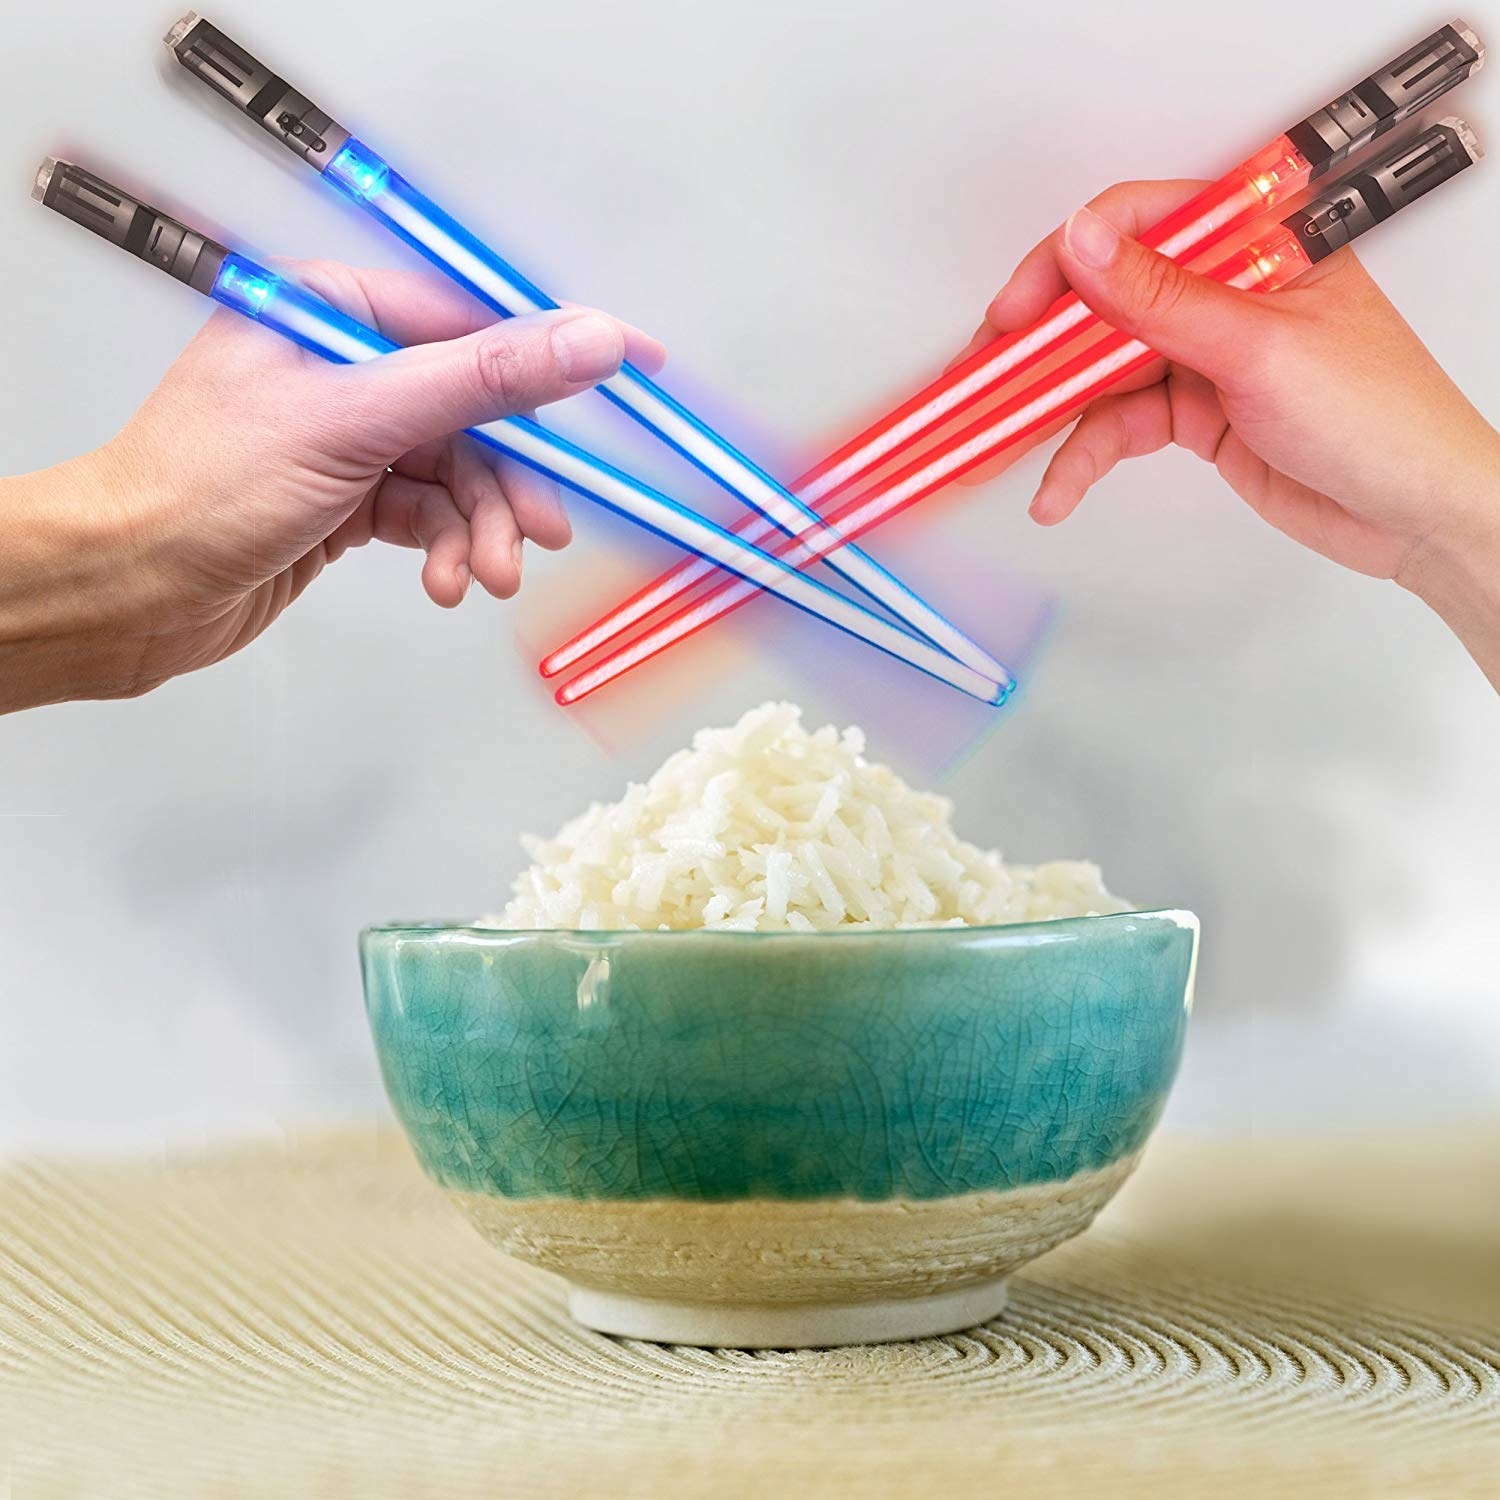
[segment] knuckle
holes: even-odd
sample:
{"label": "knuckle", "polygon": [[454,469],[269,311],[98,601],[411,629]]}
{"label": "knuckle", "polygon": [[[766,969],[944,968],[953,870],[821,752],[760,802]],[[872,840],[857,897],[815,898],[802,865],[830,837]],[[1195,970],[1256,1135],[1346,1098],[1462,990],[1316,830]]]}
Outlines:
{"label": "knuckle", "polygon": [[343,312],[371,323],[378,322],[369,298],[365,293],[358,270],[342,262],[327,258],[316,258],[304,260],[287,260],[280,267],[283,274]]}
{"label": "knuckle", "polygon": [[1071,446],[1070,461],[1071,477],[1080,493],[1092,488],[1109,470],[1119,449],[1121,436],[1119,414],[1106,409],[1097,412],[1087,425],[1080,424]]}
{"label": "knuckle", "polygon": [[336,263],[323,258],[305,259],[278,257],[271,260],[272,267],[325,298],[341,288],[342,279],[340,275],[344,268]]}
{"label": "knuckle", "polygon": [[476,355],[476,376],[480,392],[487,401],[513,412],[526,409],[531,403],[528,396],[530,366],[523,352],[508,334],[487,339],[480,345]]}
{"label": "knuckle", "polygon": [[163,672],[152,672],[129,678],[108,692],[107,696],[114,700],[131,700],[143,697],[165,684],[170,678],[170,674]]}
{"label": "knuckle", "polygon": [[1099,441],[1090,451],[1091,465],[1093,470],[1091,484],[1100,478],[1129,451],[1131,435],[1129,424],[1124,411],[1118,404],[1111,404],[1101,414]]}
{"label": "knuckle", "polygon": [[1138,194],[1143,186],[1141,182],[1130,180],[1113,183],[1094,197],[1087,205],[1093,211],[1108,217],[1111,210],[1128,205]]}
{"label": "knuckle", "polygon": [[1184,284],[1182,273],[1172,261],[1158,254],[1149,254],[1144,258],[1137,278],[1136,299],[1138,313],[1157,322],[1170,316],[1183,296]]}

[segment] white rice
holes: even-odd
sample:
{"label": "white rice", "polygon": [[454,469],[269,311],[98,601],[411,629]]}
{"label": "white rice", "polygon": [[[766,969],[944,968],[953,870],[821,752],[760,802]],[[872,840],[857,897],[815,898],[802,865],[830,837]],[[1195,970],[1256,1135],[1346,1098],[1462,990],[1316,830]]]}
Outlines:
{"label": "white rice", "polygon": [[951,828],[952,804],[944,797],[911,789],[889,767],[867,761],[859,728],[804,730],[799,707],[773,702],[748,712],[732,728],[699,730],[690,749],[677,752],[644,784],[630,784],[618,803],[595,804],[548,839],[526,836],[522,842],[533,863],[515,882],[508,906],[479,925],[503,928],[801,930],[1004,924],[1129,910],[1105,889],[1097,866],[1071,860],[1019,867],[959,839]]}

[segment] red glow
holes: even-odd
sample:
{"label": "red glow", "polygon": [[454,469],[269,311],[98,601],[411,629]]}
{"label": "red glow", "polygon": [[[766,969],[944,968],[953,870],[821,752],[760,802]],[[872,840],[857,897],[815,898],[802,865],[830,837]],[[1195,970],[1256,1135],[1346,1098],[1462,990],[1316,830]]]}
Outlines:
{"label": "red glow", "polygon": [[[780,557],[802,548],[806,555],[795,563],[799,569],[906,510],[968,472],[1079,410],[1110,388],[1159,358],[1144,343],[1111,330],[1063,365],[891,475],[878,486],[839,505],[824,518],[826,525],[782,541],[773,549]],[[734,577],[720,583],[565,684],[555,695],[561,705],[573,704],[757,597],[762,592],[756,585]],[[1207,273],[1214,279],[1243,290],[1269,291],[1295,278],[1311,264],[1292,234],[1279,226],[1270,237],[1231,256]]]}
{"label": "red glow", "polygon": [[[1037,324],[986,345],[886,415],[793,483],[792,491],[814,509],[937,428],[954,419],[1076,338],[1099,327],[1099,320],[1070,293],[1057,301]],[[1284,135],[1144,233],[1142,242],[1180,261],[1192,258],[1308,181],[1311,167]],[[708,576],[725,577],[715,564],[695,557],[684,559],[542,659],[538,668],[545,678],[563,672],[683,595]],[[760,546],[780,539],[784,534],[763,516],[753,515],[733,526],[734,533]]]}

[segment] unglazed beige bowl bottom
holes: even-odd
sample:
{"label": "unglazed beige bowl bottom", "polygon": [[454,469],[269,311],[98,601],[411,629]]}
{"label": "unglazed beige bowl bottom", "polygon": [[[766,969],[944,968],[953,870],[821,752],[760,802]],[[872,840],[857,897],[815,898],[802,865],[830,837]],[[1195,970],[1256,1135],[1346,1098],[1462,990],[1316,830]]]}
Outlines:
{"label": "unglazed beige bowl bottom", "polygon": [[578,1321],[601,1332],[662,1342],[721,1347],[788,1348],[896,1341],[947,1334],[988,1321],[1005,1307],[1007,1278],[1013,1271],[1086,1228],[1133,1169],[1139,1153],[1064,1181],[926,1200],[764,1199],[711,1203],[666,1199],[630,1201],[553,1198],[511,1199],[476,1192],[450,1194],[486,1238],[509,1254],[557,1273],[569,1283],[570,1309]]}

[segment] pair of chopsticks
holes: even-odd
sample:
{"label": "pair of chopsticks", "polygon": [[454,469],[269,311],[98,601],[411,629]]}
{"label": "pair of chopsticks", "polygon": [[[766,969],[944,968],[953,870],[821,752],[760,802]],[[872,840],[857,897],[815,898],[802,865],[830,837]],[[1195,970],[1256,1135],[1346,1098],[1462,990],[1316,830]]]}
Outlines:
{"label": "pair of chopsticks", "polygon": [[[561,686],[558,701],[575,702],[766,590],[984,702],[1000,704],[1014,687],[1007,669],[852,543],[855,538],[1059,419],[1155,358],[1150,349],[1109,329],[1072,296],[1063,298],[1033,327],[984,347],[785,489],[646,376],[627,365],[600,388],[604,395],[757,512],[730,532],[525,417],[484,424],[471,435],[682,546],[691,556],[543,660],[543,676],[562,674],[672,604],[674,612]],[[475,296],[506,316],[558,305],[315,104],[201,17],[189,12],[165,38],[179,62]],[[1442,28],[1292,128],[1142,237],[1146,243],[1182,262],[1221,246],[1469,76],[1482,63],[1483,51],[1472,30],[1458,22]],[[334,361],[374,359],[396,346],[301,289],[73,164],[47,161],[37,177],[36,197],[220,302]],[[1478,158],[1478,146],[1462,122],[1446,122],[1323,190],[1303,214],[1288,216],[1208,272],[1233,285],[1269,291]],[[967,410],[1078,340],[1085,351],[861,492],[858,483],[903,458]],[[803,573],[822,560],[888,610],[907,630]]]}
{"label": "pair of chopsticks", "polygon": [[[798,540],[782,556],[735,535],[526,417],[508,418],[470,430],[471,435],[679,545],[712,568],[726,570],[757,591],[767,591],[986,703],[1001,704],[1014,686],[1008,670],[867,554],[830,533],[816,514],[645,375],[627,364],[600,388],[607,397],[765,518],[770,531],[784,539],[806,536],[822,548],[834,570],[893,615],[900,625],[798,570],[813,558]],[[559,306],[311,101],[196,13],[189,13],[170,30],[165,43],[180,62],[474,295],[507,317]],[[33,189],[39,200],[231,308],[329,359],[345,362],[379,357],[397,346],[291,283],[77,165],[47,159]]]}
{"label": "pair of chopsticks", "polygon": [[[801,501],[822,509],[825,531],[798,539],[816,557],[827,557],[836,537],[856,538],[1068,415],[1152,360],[1151,351],[1105,327],[1075,295],[1061,297],[1036,324],[984,346],[846,444],[791,486]],[[1481,67],[1484,49],[1471,27],[1454,20],[1298,123],[1139,237],[1143,243],[1183,264],[1246,237],[1266,215],[1322,182],[1332,169],[1402,124]],[[1208,271],[1218,279],[1259,291],[1282,286],[1312,262],[1409,201],[1478,159],[1473,133],[1457,122],[1398,147],[1320,193],[1305,216],[1290,216]],[[562,674],[608,646],[614,650],[558,689],[559,702],[576,702],[748,602],[757,592],[740,581],[722,581],[710,564],[696,558],[677,564],[544,658],[539,669],[548,677]],[[850,493],[882,467],[902,458],[965,412],[1076,342],[1085,342],[1083,353],[1022,388],[983,417],[863,491]],[[756,545],[773,540],[773,528],[753,516],[734,529]],[[1394,188],[1383,203],[1367,200],[1366,178]],[[674,605],[673,612],[631,640],[627,632]],[[1358,202],[1359,215],[1343,207]]]}

